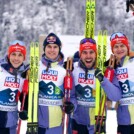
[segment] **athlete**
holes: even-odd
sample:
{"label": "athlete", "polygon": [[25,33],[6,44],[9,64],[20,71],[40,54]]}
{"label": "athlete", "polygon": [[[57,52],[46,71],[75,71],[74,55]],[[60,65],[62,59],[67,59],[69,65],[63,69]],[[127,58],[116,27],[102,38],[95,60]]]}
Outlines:
{"label": "athlete", "polygon": [[[101,85],[109,98],[112,100],[119,100],[121,97],[121,91],[120,91],[116,76],[113,80],[114,85],[104,76],[100,69],[96,68],[97,60],[96,61],[97,55],[97,49],[96,42],[94,39],[90,38],[85,38],[80,41],[79,54],[79,58],[78,62],[75,62],[73,72],[72,71],[74,82],[74,94],[71,95],[71,102],[74,104],[75,108],[72,118],[72,134],[94,134],[95,114],[95,100],[96,82],[96,78],[100,80]],[[113,90],[108,90],[111,89]]]}
{"label": "athlete", "polygon": [[[46,38],[44,41],[43,45],[44,53],[42,56],[42,58],[40,64],[39,83],[39,100],[38,117],[38,121],[39,125],[38,132],[40,134],[62,134],[63,128],[62,123],[63,125],[63,112],[68,113],[68,112],[71,113],[73,109],[73,107],[69,108],[66,108],[72,105],[71,103],[67,104],[63,107],[64,92],[64,88],[63,86],[64,82],[64,78],[66,75],[66,70],[63,68],[64,56],[61,52],[61,48],[62,44],[58,36],[53,33],[50,33]],[[64,108],[64,112],[63,110]]]}
{"label": "athlete", "polygon": [[134,72],[133,68],[134,64],[134,53],[132,52],[131,51],[129,41],[125,34],[124,34],[120,32],[115,32],[117,33],[113,33],[110,38],[111,45],[111,49],[113,53],[118,61],[115,68],[116,76],[118,81],[120,85],[120,88],[122,93],[122,97],[119,101],[119,103],[117,111],[118,132],[118,134],[134,134],[134,120],[133,116],[134,104],[134,89],[133,91],[134,83]]}
{"label": "athlete", "polygon": [[[19,111],[18,110],[18,103],[20,96],[23,92],[24,91],[23,86],[24,80],[26,79],[22,78],[26,75],[24,75],[26,72],[28,68],[29,67],[23,64],[25,63],[23,63],[26,58],[26,48],[24,42],[18,40],[14,40],[16,41],[11,42],[9,47],[8,48],[7,54],[5,58],[0,61],[0,103],[0,133],[3,134],[15,134],[16,132],[18,117],[21,118],[19,119],[25,120],[29,117],[27,117],[27,112],[24,110],[19,112]],[[18,116],[18,112],[19,114],[19,116]]]}

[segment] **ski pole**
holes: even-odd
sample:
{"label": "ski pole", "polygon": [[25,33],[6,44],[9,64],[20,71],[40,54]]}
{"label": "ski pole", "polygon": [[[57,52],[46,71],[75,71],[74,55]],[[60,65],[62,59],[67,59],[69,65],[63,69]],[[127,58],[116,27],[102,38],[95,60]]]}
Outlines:
{"label": "ski pole", "polygon": [[[28,93],[28,74],[27,72],[26,79],[24,80],[22,92],[23,92],[22,104],[21,105],[20,111],[23,111],[24,109],[24,105],[26,96]],[[17,134],[20,134],[21,123],[21,119],[19,119],[18,127],[17,132]]]}
{"label": "ski pole", "polygon": [[[72,58],[67,58],[66,74],[66,75],[64,79],[64,83],[65,95],[64,102],[69,101],[70,101],[70,91],[72,88],[72,79],[71,75],[72,67]],[[67,128],[68,130],[68,117],[69,119],[68,114],[65,113],[64,116],[63,134],[67,134],[68,132]]]}

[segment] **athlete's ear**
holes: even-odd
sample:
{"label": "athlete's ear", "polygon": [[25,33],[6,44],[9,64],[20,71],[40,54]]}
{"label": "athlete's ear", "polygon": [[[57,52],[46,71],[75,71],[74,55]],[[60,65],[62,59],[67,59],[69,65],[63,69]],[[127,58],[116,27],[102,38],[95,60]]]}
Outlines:
{"label": "athlete's ear", "polygon": [[132,51],[129,52],[129,56],[130,58],[134,57],[134,52]]}

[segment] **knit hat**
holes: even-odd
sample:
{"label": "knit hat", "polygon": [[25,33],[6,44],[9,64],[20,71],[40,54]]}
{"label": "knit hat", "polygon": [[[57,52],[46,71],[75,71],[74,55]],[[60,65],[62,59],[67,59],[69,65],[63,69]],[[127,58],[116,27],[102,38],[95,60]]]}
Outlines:
{"label": "knit hat", "polygon": [[94,39],[90,38],[85,38],[80,41],[79,53],[81,56],[82,51],[85,50],[90,49],[94,50],[97,55],[97,51],[96,42]]}
{"label": "knit hat", "polygon": [[21,52],[24,56],[24,60],[26,56],[26,50],[25,43],[21,41],[17,40],[14,40],[16,41],[11,42],[9,47],[8,50],[8,58],[9,58],[11,53],[14,52]]}
{"label": "knit hat", "polygon": [[44,41],[43,45],[44,47],[44,51],[45,49],[45,47],[49,44],[54,44],[58,45],[61,50],[61,42],[58,36],[53,33],[50,33],[46,38]]}
{"label": "knit hat", "polygon": [[124,44],[127,48],[128,50],[128,54],[130,50],[130,47],[128,39],[124,34],[119,32],[120,33],[115,33],[111,35],[110,39],[111,43],[110,42],[112,51],[113,53],[113,48],[115,44],[119,44],[120,43]]}

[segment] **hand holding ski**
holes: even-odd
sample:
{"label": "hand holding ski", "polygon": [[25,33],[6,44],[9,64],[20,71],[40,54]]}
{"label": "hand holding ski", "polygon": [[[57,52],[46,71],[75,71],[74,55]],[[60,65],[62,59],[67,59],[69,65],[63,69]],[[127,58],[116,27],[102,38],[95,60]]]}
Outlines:
{"label": "hand holding ski", "polygon": [[[99,132],[97,133],[100,134],[102,131],[103,133],[104,128],[104,124],[103,124],[105,121],[106,117],[104,117],[104,112],[106,108],[106,98],[103,94],[101,101],[100,102],[100,107],[97,119],[96,120],[96,125],[95,132]],[[113,67],[114,69],[115,60],[115,56],[113,55],[111,55],[109,62],[108,68],[106,70],[104,76],[111,81],[113,80],[114,75],[114,71]],[[103,104],[102,103],[104,102],[104,107]],[[101,112],[102,109],[102,114]],[[101,107],[103,106],[103,108]]]}

